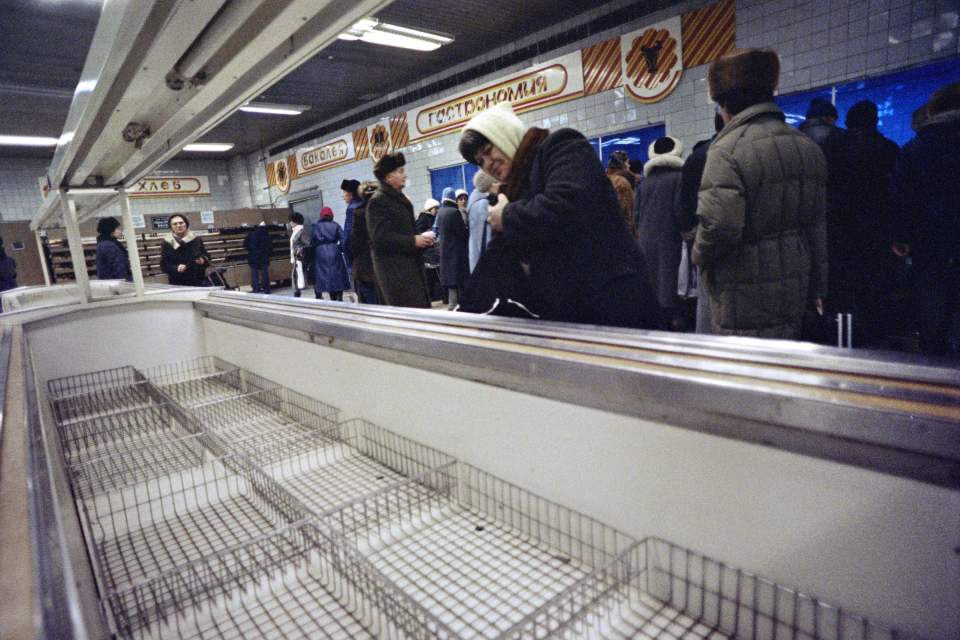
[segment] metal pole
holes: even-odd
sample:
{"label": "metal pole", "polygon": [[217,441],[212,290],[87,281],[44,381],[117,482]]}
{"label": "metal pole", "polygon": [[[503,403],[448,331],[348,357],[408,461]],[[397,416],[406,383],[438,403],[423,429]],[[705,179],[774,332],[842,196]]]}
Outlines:
{"label": "metal pole", "polygon": [[839,313],[836,315],[837,331],[837,345],[840,349],[844,347],[843,324],[843,314]]}
{"label": "metal pole", "polygon": [[41,232],[39,229],[34,232],[40,259],[45,286],[51,286],[52,282],[52,279],[46,257],[43,240],[41,236]]}
{"label": "metal pole", "polygon": [[66,191],[61,190],[60,195],[63,218],[67,233],[67,237],[74,271],[74,275],[77,286],[81,304],[88,304],[91,300],[91,292],[85,257],[77,219],[76,205],[72,197]]}
{"label": "metal pole", "polygon": [[119,197],[121,206],[123,230],[126,241],[127,250],[131,268],[136,295],[139,297],[144,295],[144,284],[137,240],[133,224],[129,197],[124,187],[119,190]]}
{"label": "metal pole", "polygon": [[852,340],[853,332],[853,317],[852,313],[846,314],[847,326],[847,347],[853,349],[853,338]]}

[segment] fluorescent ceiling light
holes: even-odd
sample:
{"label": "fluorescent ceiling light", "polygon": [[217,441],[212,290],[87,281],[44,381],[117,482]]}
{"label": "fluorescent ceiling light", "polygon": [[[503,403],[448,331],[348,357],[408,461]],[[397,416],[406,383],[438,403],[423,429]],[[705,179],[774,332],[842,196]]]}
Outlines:
{"label": "fluorescent ceiling light", "polygon": [[338,37],[344,40],[360,40],[371,43],[423,51],[432,51],[445,44],[453,42],[454,38],[450,35],[399,26],[381,22],[373,18],[366,18],[357,22],[346,32]]}
{"label": "fluorescent ceiling light", "polygon": [[248,103],[239,108],[240,111],[277,115],[298,115],[309,108],[304,106],[261,103]]}
{"label": "fluorescent ceiling light", "polygon": [[0,135],[0,145],[7,146],[32,146],[36,147],[57,146],[58,142],[58,138],[29,136]]}
{"label": "fluorescent ceiling light", "polygon": [[186,145],[183,149],[183,151],[212,152],[220,152],[227,151],[233,148],[235,144],[229,143],[193,143]]}

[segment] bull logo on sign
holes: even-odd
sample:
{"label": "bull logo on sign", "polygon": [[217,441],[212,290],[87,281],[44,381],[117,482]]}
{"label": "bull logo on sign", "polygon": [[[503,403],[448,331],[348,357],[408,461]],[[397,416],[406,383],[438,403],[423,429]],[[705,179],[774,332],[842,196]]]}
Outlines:
{"label": "bull logo on sign", "polygon": [[671,20],[624,37],[623,50],[627,52],[624,61],[624,68],[625,85],[631,95],[640,102],[651,103],[660,101],[672,92],[677,85],[682,74],[682,53],[679,24],[673,25]]}
{"label": "bull logo on sign", "polygon": [[286,159],[276,161],[275,166],[276,185],[282,193],[288,193],[290,186],[290,174],[288,169]]}
{"label": "bull logo on sign", "polygon": [[376,124],[371,131],[370,142],[371,157],[376,164],[388,151],[390,145],[389,134],[386,127],[382,124]]}

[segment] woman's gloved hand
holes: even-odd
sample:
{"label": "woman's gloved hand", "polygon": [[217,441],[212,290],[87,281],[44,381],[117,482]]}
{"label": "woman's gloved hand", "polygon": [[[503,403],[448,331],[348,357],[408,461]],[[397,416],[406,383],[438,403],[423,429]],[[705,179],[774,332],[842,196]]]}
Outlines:
{"label": "woman's gloved hand", "polygon": [[499,194],[498,197],[497,204],[489,207],[487,220],[492,230],[496,232],[502,232],[502,219],[504,208],[509,202],[508,198],[503,194]]}

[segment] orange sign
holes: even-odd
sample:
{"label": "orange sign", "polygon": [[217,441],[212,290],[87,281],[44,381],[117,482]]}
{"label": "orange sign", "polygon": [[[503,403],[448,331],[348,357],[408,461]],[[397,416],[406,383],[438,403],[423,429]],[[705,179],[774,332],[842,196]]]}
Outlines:
{"label": "orange sign", "polygon": [[129,193],[129,197],[134,198],[175,197],[206,196],[210,195],[209,185],[207,176],[175,176],[173,177],[149,177],[141,179]]}
{"label": "orange sign", "polygon": [[662,100],[674,90],[678,84],[683,71],[682,56],[681,20],[679,16],[621,37],[622,51],[626,52],[623,71],[624,85],[632,97],[643,103],[654,103]]}

